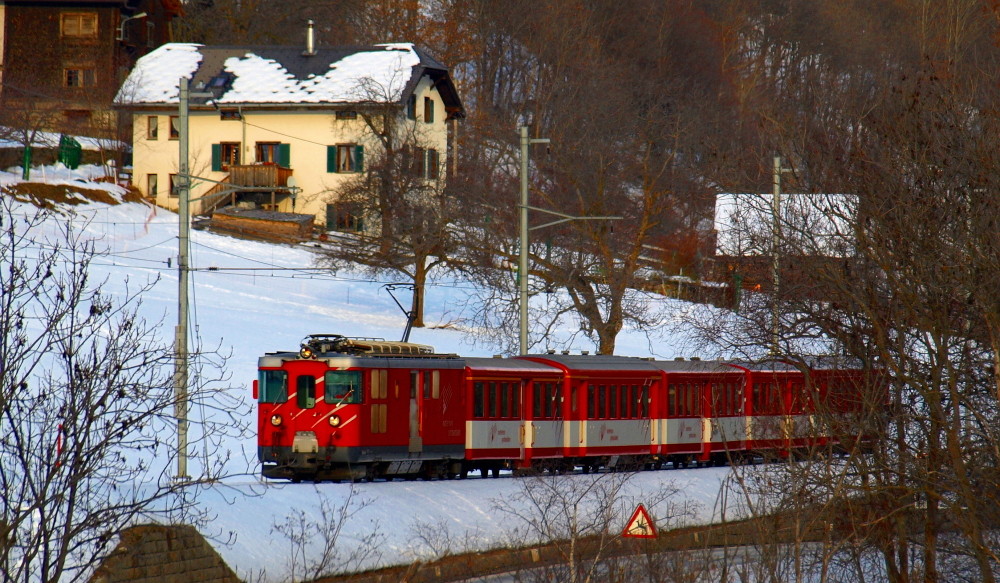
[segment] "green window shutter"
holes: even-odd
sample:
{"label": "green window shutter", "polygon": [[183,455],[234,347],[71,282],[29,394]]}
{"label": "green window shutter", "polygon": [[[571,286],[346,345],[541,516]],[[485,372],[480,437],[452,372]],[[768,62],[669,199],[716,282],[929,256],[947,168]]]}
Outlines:
{"label": "green window shutter", "polygon": [[211,144],[212,160],[212,170],[217,172],[222,171],[222,148],[221,144]]}
{"label": "green window shutter", "polygon": [[286,143],[279,143],[277,150],[277,164],[282,167],[286,168],[290,168],[290,144]]}
{"label": "green window shutter", "polygon": [[361,145],[356,145],[354,150],[355,160],[355,171],[360,172],[364,172],[364,147]]}
{"label": "green window shutter", "polygon": [[334,173],[332,172],[337,172],[337,168],[336,164],[337,158],[337,146],[327,146],[327,172]]}

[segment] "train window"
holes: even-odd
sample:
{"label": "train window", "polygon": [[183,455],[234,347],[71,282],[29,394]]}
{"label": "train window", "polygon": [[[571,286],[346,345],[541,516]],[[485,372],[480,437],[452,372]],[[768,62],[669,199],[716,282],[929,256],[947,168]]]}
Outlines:
{"label": "train window", "polygon": [[525,383],[512,384],[511,416],[514,418],[520,418],[520,407],[523,391],[521,390]]}
{"label": "train window", "polygon": [[791,383],[791,389],[790,408],[789,412],[793,414],[801,413],[803,410],[805,386],[801,383]]}
{"label": "train window", "polygon": [[587,417],[590,418],[596,418],[596,386],[592,384],[588,386],[588,394]]}
{"label": "train window", "polygon": [[[578,404],[577,400],[578,394],[578,388],[574,385],[571,389],[571,412],[576,413],[578,409]],[[561,419],[561,412],[560,414],[559,414]]]}
{"label": "train window", "polygon": [[623,418],[627,418],[630,416],[628,410],[628,406],[629,402],[628,397],[628,385],[622,385],[620,393],[620,416]]}
{"label": "train window", "polygon": [[599,385],[598,392],[597,402],[598,410],[598,418],[606,418],[607,410],[607,389],[605,385]]}
{"label": "train window", "polygon": [[645,384],[642,388],[642,392],[640,402],[640,416],[644,418],[649,417],[649,405],[650,403],[649,386]]}
{"label": "train window", "polygon": [[509,383],[503,381],[500,385],[500,418],[506,418],[510,416],[510,396]]}
{"label": "train window", "polygon": [[484,384],[483,382],[475,382],[473,385],[473,418],[483,418],[485,413]]}
{"label": "train window", "polygon": [[308,375],[302,375],[297,378],[296,386],[297,394],[297,403],[299,408],[308,409],[315,407],[315,377]]}
{"label": "train window", "polygon": [[488,385],[487,416],[494,419],[497,415],[497,382],[490,382]]}
{"label": "train window", "polygon": [[326,403],[337,404],[356,404],[362,402],[361,371],[329,371],[325,373],[324,382],[324,399]]}
{"label": "train window", "polygon": [[640,402],[641,396],[638,385],[631,385],[631,406],[630,415],[632,418],[636,418],[640,417],[641,406]]}
{"label": "train window", "polygon": [[436,370],[431,372],[430,376],[430,380],[432,388],[431,395],[432,398],[436,399],[440,398],[440,371]]}
{"label": "train window", "polygon": [[532,384],[532,418],[540,418],[542,415],[542,404],[543,400],[541,392],[542,390],[543,384],[537,381]]}
{"label": "train window", "polygon": [[671,383],[668,387],[668,416],[676,416],[677,414],[676,400],[677,396],[677,386]]}
{"label": "train window", "polygon": [[387,371],[384,369],[372,369],[370,376],[370,393],[372,399],[383,399],[387,398]]}
{"label": "train window", "polygon": [[[554,383],[547,383],[549,393],[551,394],[551,405],[552,413],[551,417],[555,419],[560,419],[563,417],[562,408],[562,399],[559,385]],[[573,406],[574,412],[576,407],[574,402]]]}
{"label": "train window", "polygon": [[287,372],[278,370],[261,370],[259,373],[259,401],[262,403],[283,403],[287,401]]}
{"label": "train window", "polygon": [[770,391],[769,398],[769,412],[773,414],[777,414],[781,413],[782,407],[782,397],[780,385],[777,383],[772,383],[769,387]]}
{"label": "train window", "polygon": [[613,385],[608,388],[609,392],[609,405],[608,412],[609,418],[617,418],[618,410],[618,389],[617,385]]}

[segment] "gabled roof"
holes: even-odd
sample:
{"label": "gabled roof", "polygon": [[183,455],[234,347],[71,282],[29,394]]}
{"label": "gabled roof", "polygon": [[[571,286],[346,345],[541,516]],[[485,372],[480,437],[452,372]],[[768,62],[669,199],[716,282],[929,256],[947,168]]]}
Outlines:
{"label": "gabled roof", "polygon": [[425,74],[435,83],[450,117],[464,117],[464,111],[447,69],[442,64],[411,44],[405,43],[363,46],[317,48],[313,54],[305,54],[301,47],[277,46],[209,46],[186,43],[168,43],[141,57],[117,94],[116,103],[123,106],[149,106],[179,104],[179,78],[189,77],[191,91],[198,93],[211,92],[214,98],[191,98],[192,107],[212,100],[217,105],[251,105],[255,106],[310,105],[344,106],[371,103],[404,104]]}

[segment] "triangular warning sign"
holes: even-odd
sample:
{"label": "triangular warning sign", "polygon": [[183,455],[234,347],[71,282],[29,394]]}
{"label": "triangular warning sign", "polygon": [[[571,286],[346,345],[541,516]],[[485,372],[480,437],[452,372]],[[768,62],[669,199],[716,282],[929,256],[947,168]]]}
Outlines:
{"label": "triangular warning sign", "polygon": [[639,504],[633,514],[622,533],[622,537],[647,538],[655,538],[657,535],[655,525],[643,505]]}

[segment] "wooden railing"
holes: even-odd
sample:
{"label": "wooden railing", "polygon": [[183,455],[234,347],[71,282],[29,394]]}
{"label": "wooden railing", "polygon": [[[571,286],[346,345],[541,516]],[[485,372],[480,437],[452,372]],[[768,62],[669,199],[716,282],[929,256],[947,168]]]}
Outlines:
{"label": "wooden railing", "polygon": [[260,187],[282,187],[287,186],[287,180],[294,173],[291,169],[272,164],[255,164],[253,165],[231,165],[228,169],[230,173],[229,182],[245,186]]}
{"label": "wooden railing", "polygon": [[221,206],[228,203],[235,205],[239,198],[239,192],[222,192],[236,185],[248,187],[279,188],[287,186],[288,180],[294,173],[291,169],[272,164],[256,164],[252,165],[232,165],[228,167],[229,175],[213,187],[202,196],[201,215],[209,215]]}

